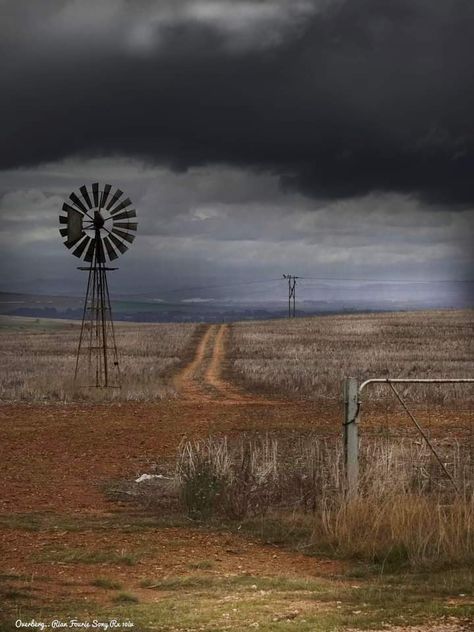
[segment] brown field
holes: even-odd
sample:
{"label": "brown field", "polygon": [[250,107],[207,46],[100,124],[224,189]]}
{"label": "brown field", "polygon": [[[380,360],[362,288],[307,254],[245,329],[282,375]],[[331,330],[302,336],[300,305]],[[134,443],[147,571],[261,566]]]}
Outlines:
{"label": "brown field", "polygon": [[[1,367],[0,372],[0,510],[0,630],[14,630],[16,620],[131,620],[138,631],[231,631],[398,630],[456,632],[473,628],[474,504],[464,461],[455,441],[446,446],[455,456],[463,495],[452,498],[426,485],[431,473],[423,464],[404,478],[406,456],[385,443],[382,451],[367,456],[363,496],[347,504],[341,484],[340,451],[332,454],[329,441],[341,434],[340,381],[348,372],[360,378],[394,370],[400,375],[472,375],[472,311],[438,312],[334,317],[227,325],[118,325],[118,340],[127,384],[111,401],[92,401],[101,395],[73,390],[70,380],[78,331],[76,324],[20,319],[0,322]],[[177,496],[158,487],[135,484],[133,480],[143,473],[164,473],[182,488]],[[452,401],[468,406],[464,390],[451,393],[448,414],[435,420],[439,432],[457,418]],[[308,480],[310,474],[324,492],[319,498]],[[389,419],[396,427],[404,424],[400,411]],[[212,459],[205,448],[208,435],[214,437]]]}

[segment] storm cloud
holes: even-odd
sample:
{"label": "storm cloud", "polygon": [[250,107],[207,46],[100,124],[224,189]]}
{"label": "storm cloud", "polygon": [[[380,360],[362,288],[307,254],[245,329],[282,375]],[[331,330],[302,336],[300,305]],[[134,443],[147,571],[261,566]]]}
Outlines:
{"label": "storm cloud", "polygon": [[[139,229],[137,240],[120,263],[119,285],[122,292],[147,292],[158,298],[167,298],[171,289],[223,285],[213,296],[247,296],[253,288],[244,286],[246,281],[277,278],[289,270],[308,277],[367,277],[382,280],[395,277],[415,280],[456,279],[469,278],[472,261],[470,242],[474,220],[474,210],[427,205],[413,196],[399,193],[371,193],[355,198],[320,200],[293,190],[282,190],[277,175],[236,167],[211,165],[179,172],[131,159],[75,159],[30,168],[0,172],[0,190],[9,189],[0,200],[0,263],[3,273],[0,289],[20,288],[27,290],[81,292],[84,279],[75,271],[79,260],[67,254],[58,233],[57,215],[64,199],[84,181],[116,181],[131,197],[138,211]],[[269,296],[282,293],[276,285],[267,288],[254,287],[258,294]],[[226,289],[225,285],[241,281],[242,287]],[[184,291],[183,298],[195,297]]]}
{"label": "storm cloud", "polygon": [[411,192],[429,201],[466,205],[473,201],[474,129],[472,113],[474,109],[474,6],[468,0],[433,0],[283,1],[94,2],[4,2],[0,36],[2,81],[0,165],[3,169],[62,159],[71,155],[93,156],[118,155],[134,156],[178,170],[218,163],[267,170],[278,175],[282,184],[317,198],[341,198],[381,191]]}
{"label": "storm cloud", "polygon": [[[81,291],[83,281],[73,256],[68,259],[57,231],[57,213],[67,195],[84,183],[111,182],[132,197],[138,212],[139,232],[119,279],[122,292],[149,291],[160,297],[173,288],[277,278],[285,271],[312,277],[367,277],[384,281],[393,277],[418,280],[469,279],[473,276],[474,185],[474,4],[466,0],[161,0],[42,0],[0,0],[0,212],[2,220],[0,228],[0,289],[54,292]],[[467,284],[460,291],[468,294],[474,286]]]}

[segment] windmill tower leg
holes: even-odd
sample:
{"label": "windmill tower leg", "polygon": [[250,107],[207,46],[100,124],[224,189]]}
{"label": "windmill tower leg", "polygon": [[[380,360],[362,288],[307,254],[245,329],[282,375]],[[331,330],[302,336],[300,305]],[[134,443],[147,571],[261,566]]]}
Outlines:
{"label": "windmill tower leg", "polygon": [[112,358],[113,366],[116,370],[117,373],[118,385],[121,386],[121,376],[120,367],[118,359],[118,353],[116,341],[114,324],[107,279],[105,272],[104,273],[104,285],[106,305],[107,313],[108,317],[107,322],[108,331],[107,338],[110,342],[108,347],[112,353]]}
{"label": "windmill tower leg", "polygon": [[87,286],[82,318],[81,328],[78,346],[76,356],[76,360],[74,377],[74,381],[77,381],[79,368],[79,364],[83,343],[86,327],[86,320],[88,312],[88,305],[90,298],[90,291],[93,273],[93,266],[91,263],[89,270]]}
{"label": "windmill tower leg", "polygon": [[[82,356],[87,355],[87,375],[88,385],[98,388],[120,387],[120,374],[117,350],[107,278],[107,271],[111,269],[105,266],[104,259],[100,246],[100,241],[96,241],[98,245],[95,252],[90,267],[85,269],[89,272],[79,343],[77,351],[75,375],[75,381],[79,376]],[[115,369],[117,374],[114,381],[111,375],[111,369]]]}

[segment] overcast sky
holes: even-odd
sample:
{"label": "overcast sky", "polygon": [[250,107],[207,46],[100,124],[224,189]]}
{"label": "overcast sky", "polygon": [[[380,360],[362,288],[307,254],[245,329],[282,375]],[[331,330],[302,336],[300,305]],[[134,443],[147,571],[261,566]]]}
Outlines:
{"label": "overcast sky", "polygon": [[474,4],[469,0],[181,0],[44,0],[40,1],[0,0],[0,72],[2,89],[0,139],[0,289],[51,292],[78,292],[86,280],[58,234],[58,211],[69,193],[84,183],[107,182],[124,190],[134,200],[139,222],[137,240],[119,262],[112,284],[114,292],[152,292],[164,297],[170,288],[230,284],[252,279],[274,279],[286,272],[314,277],[411,278],[424,280],[473,278],[474,186]]}

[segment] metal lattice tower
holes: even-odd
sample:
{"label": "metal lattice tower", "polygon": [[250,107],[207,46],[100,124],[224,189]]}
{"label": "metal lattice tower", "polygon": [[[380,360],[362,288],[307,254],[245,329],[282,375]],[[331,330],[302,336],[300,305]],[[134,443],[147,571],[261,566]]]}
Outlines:
{"label": "metal lattice tower", "polygon": [[288,274],[284,274],[283,278],[288,280],[288,318],[296,318],[296,280],[301,277],[293,275]]}
{"label": "metal lattice tower", "polygon": [[123,193],[119,188],[111,195],[112,187],[108,183],[101,189],[98,183],[93,183],[89,190],[85,185],[69,196],[69,201],[62,206],[63,213],[60,217],[60,233],[67,248],[72,250],[72,254],[90,264],[77,269],[89,272],[79,341],[76,358],[75,381],[85,372],[85,385],[98,388],[111,387],[120,387],[120,374],[116,341],[106,272],[118,269],[106,265],[108,261],[113,261],[121,254],[125,253],[134,239],[138,223],[129,221],[137,216],[129,197],[122,200]]}

